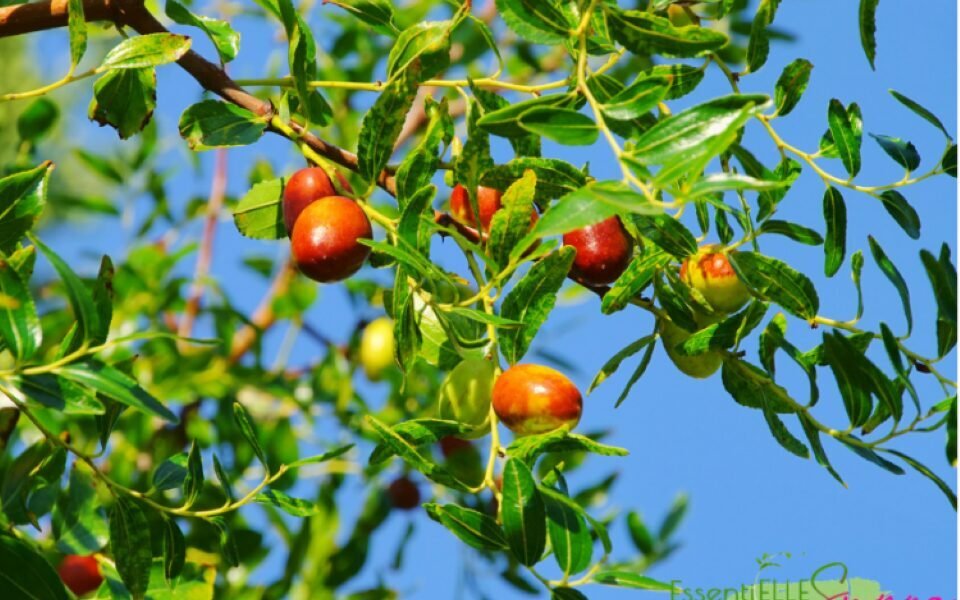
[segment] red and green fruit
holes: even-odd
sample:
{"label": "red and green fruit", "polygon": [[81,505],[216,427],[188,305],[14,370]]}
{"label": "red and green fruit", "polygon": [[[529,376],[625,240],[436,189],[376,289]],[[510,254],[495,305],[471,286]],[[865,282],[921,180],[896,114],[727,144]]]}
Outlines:
{"label": "red and green fruit", "polygon": [[658,330],[664,347],[670,359],[680,371],[689,376],[702,379],[708,377],[717,371],[722,364],[723,358],[721,354],[713,349],[704,353],[692,356],[681,355],[676,347],[688,339],[693,333],[682,328],[669,319],[663,318],[658,321]]}
{"label": "red and green fruit", "polygon": [[324,170],[318,167],[311,167],[302,169],[293,174],[287,181],[283,191],[283,198],[282,209],[284,221],[288,234],[292,234],[295,222],[306,207],[321,198],[338,195],[329,177]]}
{"label": "red and green fruit", "polygon": [[476,358],[470,358],[462,361],[451,370],[441,385],[439,393],[439,418],[456,421],[467,427],[468,431],[460,435],[471,440],[489,433],[489,416],[495,376],[495,366],[492,361]]}
{"label": "red and green fruit", "polygon": [[359,352],[360,363],[368,379],[372,381],[378,381],[386,370],[394,363],[395,342],[393,321],[387,317],[380,317],[371,322],[365,327],[361,336]]}
{"label": "red and green fruit", "polygon": [[569,232],[562,237],[564,245],[572,247],[577,251],[570,273],[576,281],[593,286],[605,285],[616,281],[631,262],[633,244],[618,216],[613,216],[601,222]]}
{"label": "red and green fruit", "polygon": [[506,371],[495,381],[492,398],[494,411],[505,426],[518,435],[546,433],[560,428],[573,429],[579,421],[582,411],[582,397],[576,386],[562,373],[546,366],[531,364],[517,364]]}
{"label": "red and green fruit", "polygon": [[58,574],[65,585],[77,596],[82,596],[99,588],[103,580],[99,564],[94,556],[67,555],[58,566]]}
{"label": "red and green fruit", "polygon": [[306,276],[323,283],[343,280],[358,271],[370,253],[370,248],[360,243],[359,239],[372,239],[372,225],[361,207],[355,201],[339,196],[328,196],[315,201],[307,206],[296,220],[291,237],[292,254],[298,268]]}
{"label": "red and green fruit", "polygon": [[680,268],[680,277],[688,285],[699,292],[715,311],[722,314],[727,314],[735,312],[744,306],[751,297],[750,292],[736,274],[725,252],[719,246],[705,246],[700,249],[696,255],[685,260]]}

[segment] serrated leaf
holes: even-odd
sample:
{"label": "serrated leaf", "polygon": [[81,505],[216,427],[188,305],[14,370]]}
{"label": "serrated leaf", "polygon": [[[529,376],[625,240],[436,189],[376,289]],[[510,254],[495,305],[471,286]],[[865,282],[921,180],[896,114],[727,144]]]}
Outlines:
{"label": "serrated leaf", "polygon": [[399,32],[393,21],[395,16],[393,7],[389,0],[327,0],[327,3],[341,7],[364,23],[371,26],[380,33],[395,37]]}
{"label": "serrated leaf", "polygon": [[[464,427],[458,422],[438,419],[414,419],[394,425],[391,429],[405,441],[415,447],[434,444],[444,437],[459,434],[465,431]],[[369,465],[377,465],[385,461],[395,454],[391,446],[382,442],[374,449],[369,458]]]}
{"label": "serrated leaf", "polygon": [[501,107],[487,112],[477,121],[477,125],[485,131],[498,136],[511,138],[529,136],[531,132],[522,127],[520,121],[522,116],[535,109],[552,108],[576,108],[579,99],[574,95],[567,93],[538,96]]}
{"label": "serrated leaf", "polygon": [[659,247],[676,258],[681,259],[694,255],[697,251],[697,242],[695,236],[678,219],[664,213],[649,215],[632,215],[632,221],[643,236],[647,238]]}
{"label": "serrated leaf", "polygon": [[280,239],[286,237],[287,233],[282,216],[282,196],[285,183],[284,179],[278,178],[257,183],[240,199],[233,212],[234,221],[238,231],[244,236],[257,239]]}
{"label": "serrated leaf", "polygon": [[533,203],[537,182],[535,173],[530,169],[523,177],[508,188],[501,199],[502,208],[495,212],[490,222],[490,231],[487,243],[488,253],[499,265],[506,265],[512,253],[530,229],[531,223],[531,213],[535,211]]}
{"label": "serrated leaf", "polygon": [[359,174],[370,182],[376,182],[377,178],[389,160],[406,118],[416,96],[419,71],[414,65],[402,71],[385,85],[380,95],[364,116],[358,136],[358,164]]}
{"label": "serrated leaf", "polygon": [[417,447],[394,430],[388,427],[369,414],[365,419],[378,435],[385,445],[389,446],[391,450],[412,467],[420,472],[429,479],[456,490],[467,491],[467,487],[442,466],[437,464],[430,458],[421,453]]}
{"label": "serrated leaf", "polygon": [[177,579],[182,572],[186,561],[186,544],[184,536],[179,526],[173,518],[164,518],[163,559],[163,571],[164,577],[167,582],[171,582]]}
{"label": "serrated leaf", "polygon": [[97,483],[90,471],[76,464],[70,470],[69,483],[66,492],[56,506],[53,516],[54,527],[59,533],[57,537],[57,550],[66,554],[87,555],[101,550],[108,542],[109,536],[107,521],[102,511],[95,487]]}
{"label": "serrated leaf", "polygon": [[769,34],[767,29],[773,22],[777,8],[780,0],[761,0],[753,20],[747,47],[746,60],[749,72],[757,72],[765,63],[769,53]]}
{"label": "serrated leaf", "polygon": [[758,408],[771,407],[776,413],[791,413],[796,411],[786,399],[790,397],[785,389],[775,383],[765,372],[751,364],[735,358],[729,358],[723,362],[722,373],[722,380],[725,389],[738,404],[752,408]]}

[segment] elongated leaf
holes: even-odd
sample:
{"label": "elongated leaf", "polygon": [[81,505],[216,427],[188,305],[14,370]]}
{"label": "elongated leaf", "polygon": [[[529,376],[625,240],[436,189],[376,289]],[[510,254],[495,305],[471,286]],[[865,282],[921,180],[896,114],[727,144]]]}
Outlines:
{"label": "elongated leaf", "polygon": [[859,11],[859,29],[862,48],[870,64],[871,68],[875,70],[875,63],[877,46],[876,37],[876,11],[880,0],[860,0]]}
{"label": "elongated leaf", "polygon": [[776,234],[785,236],[797,242],[809,245],[819,245],[824,243],[823,237],[816,231],[798,224],[780,220],[770,219],[763,222],[758,231],[762,233]]}
{"label": "elongated leaf", "polygon": [[919,239],[921,226],[918,214],[902,194],[895,190],[886,190],[880,194],[880,198],[886,210],[909,236],[914,239]]}
{"label": "elongated leaf", "polygon": [[87,48],[87,26],[84,11],[84,6],[82,0],[68,0],[67,4],[68,10],[68,27],[70,42],[71,65],[75,67],[79,64]]}
{"label": "elongated leaf", "polygon": [[642,255],[635,258],[602,299],[601,310],[605,315],[621,310],[645,288],[652,282],[657,271],[667,265],[671,259],[670,254],[654,249]]}
{"label": "elongated leaf", "polygon": [[101,69],[125,69],[151,67],[173,62],[181,58],[191,48],[191,41],[189,37],[170,33],[153,33],[127,38],[111,50],[105,57],[101,65]]}
{"label": "elongated leaf", "polygon": [[784,399],[789,397],[785,389],[775,383],[765,372],[751,364],[741,360],[732,358],[724,361],[722,369],[722,380],[725,389],[738,404],[752,408],[761,408],[770,407],[778,413],[788,413],[795,412],[794,408]]}
{"label": "elongated leaf", "polygon": [[450,61],[450,31],[452,23],[448,21],[441,22],[422,22],[416,23],[401,32],[391,49],[387,62],[387,73],[389,78],[393,78],[417,61],[419,74],[422,79],[432,78],[448,68]]}
{"label": "elongated leaf", "polygon": [[697,252],[697,241],[693,234],[678,220],[669,215],[661,213],[652,215],[633,215],[632,220],[642,235],[676,258],[681,259],[691,256]]}
{"label": "elongated leaf", "polygon": [[775,179],[771,180],[765,180],[739,174],[727,173],[720,173],[707,176],[698,180],[681,194],[688,199],[692,199],[730,190],[744,190],[767,191],[789,186],[788,182]]}
{"label": "elongated leaf", "polygon": [[887,460],[871,449],[853,443],[861,441],[851,434],[847,437],[852,438],[853,442],[847,440],[842,437],[837,438],[843,445],[862,458],[891,473],[898,475],[904,475],[905,471],[899,465]]}
{"label": "elongated leaf", "polygon": [[166,15],[179,24],[196,27],[202,30],[214,45],[222,62],[230,62],[236,57],[239,50],[240,34],[234,30],[227,21],[194,14],[182,4],[174,0],[167,0],[165,8]]}
{"label": "elongated leaf", "polygon": [[930,111],[915,101],[904,95],[892,89],[889,91],[894,98],[913,112],[939,129],[948,139],[953,139],[939,118]]}
{"label": "elongated leaf", "polygon": [[575,256],[575,249],[568,247],[563,247],[536,263],[508,294],[502,304],[501,315],[506,318],[524,323],[522,328],[506,330],[501,333],[500,344],[503,355],[512,365],[522,358],[540,327],[546,320],[556,302],[556,294],[565,280]]}
{"label": "elongated leaf", "polygon": [[583,186],[587,183],[584,173],[568,163],[561,160],[526,157],[515,159],[504,165],[499,165],[485,172],[481,180],[482,185],[504,190],[515,181],[521,177],[529,169],[533,170],[537,177],[538,182],[535,201],[541,205],[549,200],[558,198]]}
{"label": "elongated leaf", "polygon": [[775,103],[778,116],[785,116],[791,112],[799,102],[808,85],[813,65],[810,61],[801,58],[795,60],[785,67],[776,84],[775,91]]}
{"label": "elongated leaf", "polygon": [[608,13],[608,22],[614,39],[632,52],[639,55],[657,54],[670,57],[687,58],[701,55],[724,47],[729,41],[726,35],[716,30],[694,26],[674,27],[667,18],[657,16],[647,12],[612,8]]}
{"label": "elongated leaf", "polygon": [[805,445],[789,431],[773,409],[764,405],[763,414],[765,419],[773,436],[782,447],[791,453],[801,458],[805,459],[809,457],[809,452]]}
{"label": "elongated leaf", "polygon": [[258,434],[252,418],[244,406],[239,402],[233,402],[233,408],[234,420],[244,438],[251,447],[258,458],[269,472],[270,466],[267,460],[266,454],[259,440]]}
{"label": "elongated leaf", "polygon": [[127,589],[134,598],[143,598],[148,588],[152,561],[149,523],[143,510],[134,502],[120,497],[114,506],[110,514],[109,528],[110,534],[110,550],[115,562],[116,569]]}
{"label": "elongated leaf", "polygon": [[645,77],[639,78],[632,84],[616,94],[601,105],[601,109],[606,117],[621,120],[628,120],[637,118],[655,108],[666,96],[671,86],[673,78],[670,76],[652,75]]}
{"label": "elongated leaf", "polygon": [[880,269],[896,289],[900,297],[907,323],[907,335],[912,331],[913,321],[909,288],[898,269],[888,257],[878,242],[872,236],[868,236],[868,240],[872,256]]}
{"label": "elongated leaf", "polygon": [[507,450],[508,455],[524,462],[529,465],[533,464],[539,455],[549,452],[560,452],[577,451],[588,452],[604,456],[626,456],[629,452],[622,448],[603,444],[583,435],[570,433],[563,430],[557,430],[545,434],[531,435],[518,438],[511,443]]}
{"label": "elongated leaf", "polygon": [[839,100],[833,99],[829,103],[828,114],[829,130],[837,152],[847,172],[853,177],[859,172],[861,163],[860,148],[861,140],[852,116]]}
{"label": "elongated leaf", "polygon": [[27,600],[67,600],[71,597],[51,564],[28,543],[7,534],[0,534],[0,563],[3,567],[0,571],[0,589],[6,590],[10,598],[21,598]]}
{"label": "elongated leaf", "polygon": [[546,539],[546,519],[544,503],[530,470],[523,461],[516,459],[509,459],[504,467],[503,476],[503,492],[500,509],[504,532],[511,551],[520,563],[529,566],[535,565],[540,559],[545,547]]}
{"label": "elongated leaf", "polygon": [[93,301],[92,295],[89,289],[72,270],[67,263],[52,250],[35,237],[30,235],[30,240],[41,251],[57,272],[67,291],[68,298],[78,325],[78,340],[87,340],[103,335],[102,325],[99,314]]}
{"label": "elongated leaf", "polygon": [[163,552],[163,571],[165,580],[168,582],[175,580],[182,572],[186,561],[186,544],[184,536],[179,526],[173,518],[164,518],[164,525]]}
{"label": "elongated leaf", "polygon": [[597,140],[599,133],[596,123],[589,117],[577,111],[570,109],[551,107],[540,107],[525,111],[520,117],[518,121],[519,126],[529,132],[547,138],[564,145],[591,145]]}
{"label": "elongated leaf", "polygon": [[823,200],[823,208],[826,225],[826,236],[824,246],[825,262],[824,271],[829,278],[836,274],[843,262],[846,248],[846,231],[847,227],[846,206],[844,199],[838,190],[831,186],[826,190]]}
{"label": "elongated leaf", "polygon": [[651,360],[655,344],[649,344],[647,348],[636,368],[615,403],[614,408],[618,408],[627,398],[632,388],[645,372]]}
{"label": "elongated leaf", "polygon": [[652,578],[628,571],[624,571],[602,570],[595,574],[593,578],[595,582],[607,585],[637,589],[677,593],[679,590],[670,583],[660,581]]}
{"label": "elongated leaf", "polygon": [[546,511],[548,535],[555,560],[563,573],[568,576],[581,572],[589,566],[591,561],[593,541],[584,518],[566,504],[557,500],[552,495],[542,494]]}
{"label": "elongated leaf", "polygon": [[748,42],[746,58],[748,67],[750,72],[756,72],[765,64],[769,53],[769,35],[767,29],[773,22],[778,5],[780,0],[761,0],[753,21]]}
{"label": "elongated leaf", "polygon": [[413,104],[416,94],[419,70],[412,67],[402,71],[387,84],[373,105],[364,116],[358,138],[358,165],[360,175],[371,182],[375,182],[392,155],[396,141],[402,129],[407,114]]}
{"label": "elongated leaf", "polygon": [[3,301],[0,305],[0,338],[10,350],[16,360],[21,361],[28,359],[36,352],[42,341],[42,331],[34,300],[28,286],[17,271],[0,254],[0,297]]}
{"label": "elongated leaf", "polygon": [[[438,419],[415,419],[400,423],[392,427],[393,432],[400,436],[403,440],[416,447],[434,444],[444,437],[462,433],[467,430],[458,422]],[[384,443],[378,445],[370,455],[369,461],[370,465],[377,465],[388,459],[395,454],[391,446]]]}
{"label": "elongated leaf", "polygon": [[778,304],[793,315],[806,319],[812,319],[819,310],[819,298],[811,280],[804,275],[796,271],[782,261],[753,252],[739,252],[729,255],[730,261],[741,280],[760,298]]}
{"label": "elongated leaf", "polygon": [[906,169],[912,171],[919,167],[921,159],[917,150],[913,144],[898,138],[884,135],[870,134],[890,157]]}
{"label": "elongated leaf", "polygon": [[477,124],[481,129],[498,136],[511,138],[527,136],[531,133],[521,125],[521,118],[527,113],[536,109],[551,108],[575,108],[577,104],[577,97],[567,93],[541,96],[506,105],[494,110],[488,111],[478,120]]}
{"label": "elongated leaf", "polygon": [[57,374],[66,379],[87,386],[110,399],[173,423],[178,423],[178,417],[142,388],[135,380],[116,368],[93,359],[89,359],[83,362],[76,362],[58,369]]}
{"label": "elongated leaf", "polygon": [[215,100],[204,100],[187,108],[180,118],[179,127],[180,136],[185,139],[192,150],[199,151],[216,148],[248,145],[257,141],[266,129],[267,123],[252,112],[238,106]]}
{"label": "elongated leaf", "polygon": [[568,20],[564,12],[552,3],[539,0],[496,0],[495,4],[499,15],[503,18],[508,27],[523,38],[534,43],[547,44],[556,44],[561,42],[570,35],[572,25]]}
{"label": "elongated leaf", "polygon": [[328,0],[328,3],[341,7],[364,23],[371,26],[380,33],[394,37],[399,33],[394,21],[394,8],[389,0]]}
{"label": "elongated leaf", "polygon": [[402,436],[373,417],[368,415],[365,420],[373,428],[385,445],[389,446],[392,451],[411,466],[433,481],[457,490],[466,491],[467,487],[442,466],[435,463],[432,459],[420,452],[418,447]]}
{"label": "elongated leaf", "polygon": [[62,553],[85,555],[99,551],[107,544],[109,537],[107,521],[102,511],[97,493],[93,476],[85,467],[75,464],[70,472],[66,496],[56,505],[53,517],[55,528],[59,533],[57,540],[57,549]]}
{"label": "elongated leaf", "polygon": [[290,515],[296,517],[307,517],[319,513],[321,509],[320,505],[301,499],[292,497],[278,490],[269,489],[257,495],[254,499],[257,503],[271,505],[276,507]]}
{"label": "elongated leaf", "polygon": [[816,461],[822,466],[843,486],[848,487],[839,474],[833,467],[829,461],[820,439],[820,433],[814,425],[807,414],[800,412],[799,418],[810,447],[813,451]]}
{"label": "elongated leaf", "polygon": [[234,221],[238,231],[244,236],[259,239],[279,239],[286,237],[287,233],[282,216],[282,195],[284,187],[284,179],[279,178],[260,182],[254,185],[239,201],[233,212]]}
{"label": "elongated leaf", "polygon": [[506,265],[512,253],[530,229],[531,223],[531,213],[535,211],[533,202],[537,183],[535,173],[530,169],[523,177],[508,188],[502,198],[502,208],[496,212],[490,222],[490,231],[487,243],[488,251],[491,256],[498,264]]}
{"label": "elongated leaf", "polygon": [[587,394],[603,382],[619,368],[623,361],[639,352],[655,340],[655,336],[649,335],[641,338],[624,347],[606,362],[594,378],[587,390]]}
{"label": "elongated leaf", "polygon": [[0,251],[9,253],[13,251],[17,243],[34,227],[44,208],[46,201],[48,175],[52,168],[52,163],[46,162],[36,167],[0,178]]}
{"label": "elongated leaf", "polygon": [[431,503],[423,505],[429,516],[440,523],[465,543],[477,549],[494,551],[507,549],[507,542],[502,529],[492,517],[478,511],[452,504],[440,505]]}
{"label": "elongated leaf", "polygon": [[883,450],[898,457],[910,466],[933,482],[945,495],[956,511],[957,508],[957,498],[956,494],[949,484],[944,481],[926,466],[915,459],[901,452],[891,449]]}

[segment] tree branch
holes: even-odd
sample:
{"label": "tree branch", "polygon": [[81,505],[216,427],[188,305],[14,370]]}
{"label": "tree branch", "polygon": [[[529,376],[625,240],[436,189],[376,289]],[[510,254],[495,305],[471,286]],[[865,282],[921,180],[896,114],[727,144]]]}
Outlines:
{"label": "tree branch", "polygon": [[[252,95],[233,81],[222,68],[192,50],[182,56],[177,62],[187,72],[204,88],[229,102],[246,109],[268,121],[274,114],[274,108],[270,102]],[[48,0],[43,2],[21,4],[0,8],[0,38],[66,26],[68,17],[67,0]],[[84,0],[85,18],[89,21],[111,21],[120,26],[127,26],[141,34],[169,32],[145,7],[142,0]],[[358,160],[356,155],[323,140],[296,123],[291,122],[287,125],[316,153],[347,169],[358,171]],[[377,184],[391,194],[395,194],[394,178],[384,170],[377,179]],[[270,128],[272,132],[286,136],[283,132]]]}

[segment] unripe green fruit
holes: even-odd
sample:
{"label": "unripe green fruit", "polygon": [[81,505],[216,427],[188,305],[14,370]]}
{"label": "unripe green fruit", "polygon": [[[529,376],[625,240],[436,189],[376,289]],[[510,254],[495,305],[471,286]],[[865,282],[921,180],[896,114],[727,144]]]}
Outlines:
{"label": "unripe green fruit", "polygon": [[698,291],[715,311],[722,314],[729,314],[735,312],[744,306],[751,297],[749,290],[738,277],[724,252],[717,246],[704,246],[693,256],[684,261],[680,270],[680,278],[688,285]]}
{"label": "unripe green fruit", "polygon": [[491,361],[473,358],[464,360],[451,370],[442,384],[439,393],[439,418],[456,421],[468,426],[470,430],[460,436],[469,439],[479,438],[489,432],[489,417],[492,391],[494,383],[495,367]]}
{"label": "unripe green fruit", "polygon": [[680,355],[676,347],[686,341],[693,334],[667,319],[659,319],[658,330],[665,349],[671,360],[680,371],[689,376],[702,379],[708,377],[717,371],[722,364],[723,358],[719,352],[713,350],[694,356],[688,356]]}
{"label": "unripe green fruit", "polygon": [[393,328],[393,321],[387,317],[380,317],[367,325],[362,334],[360,343],[359,356],[362,367],[367,377],[372,381],[376,381],[380,379],[384,371],[394,363],[395,342]]}

